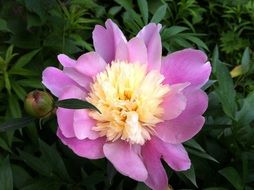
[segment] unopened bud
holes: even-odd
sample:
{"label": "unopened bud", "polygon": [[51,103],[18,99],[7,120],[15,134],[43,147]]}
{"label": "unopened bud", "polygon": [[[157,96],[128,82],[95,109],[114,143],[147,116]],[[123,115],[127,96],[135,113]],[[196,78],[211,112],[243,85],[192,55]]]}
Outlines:
{"label": "unopened bud", "polygon": [[26,97],[24,106],[27,113],[35,117],[39,118],[46,117],[50,115],[52,111],[54,106],[54,102],[52,96],[46,92],[36,90],[31,92],[26,96]]}

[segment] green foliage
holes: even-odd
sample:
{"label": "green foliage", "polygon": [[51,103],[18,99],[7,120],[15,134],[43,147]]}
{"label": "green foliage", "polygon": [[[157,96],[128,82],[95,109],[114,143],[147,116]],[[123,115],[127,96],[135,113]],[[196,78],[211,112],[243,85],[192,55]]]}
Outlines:
{"label": "green foliage", "polygon": [[[0,189],[7,190],[15,189],[20,190],[72,189],[79,190],[83,189],[94,190],[98,189],[109,190],[149,190],[146,186],[121,175],[104,159],[93,161],[78,157],[65,146],[61,144],[56,136],[56,120],[54,116],[40,121],[25,117],[23,105],[26,94],[33,89],[45,90],[41,82],[41,72],[48,66],[62,67],[57,63],[56,54],[64,53],[72,57],[77,57],[85,52],[93,50],[92,39],[92,30],[96,24],[103,24],[108,17],[117,22],[127,37],[133,37],[146,24],[153,22],[162,24],[161,34],[163,47],[163,55],[181,49],[191,47],[201,49],[206,52],[213,67],[212,75],[209,81],[203,88],[209,95],[209,107],[205,114],[206,122],[201,132],[193,139],[184,143],[192,161],[192,166],[190,170],[183,172],[173,172],[169,167],[165,165],[173,189],[238,190],[253,190],[254,184],[254,127],[254,77],[253,51],[254,47],[254,0],[181,0],[177,1],[171,0],[123,0],[107,1],[85,0],[62,1],[52,0],[10,0],[0,2],[0,119],[1,123],[0,134]],[[232,78],[229,71],[238,66],[241,73],[236,77]],[[80,102],[71,102],[70,106],[80,106]]]}

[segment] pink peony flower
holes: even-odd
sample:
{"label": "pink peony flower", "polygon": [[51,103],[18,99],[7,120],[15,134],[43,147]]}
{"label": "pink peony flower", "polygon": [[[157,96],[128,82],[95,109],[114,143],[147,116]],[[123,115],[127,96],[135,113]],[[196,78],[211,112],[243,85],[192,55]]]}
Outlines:
{"label": "pink peony flower", "polygon": [[173,169],[177,171],[190,169],[191,162],[186,151],[181,143],[190,139],[200,131],[205,121],[202,115],[206,110],[208,101],[207,96],[200,88],[207,82],[211,71],[211,67],[206,55],[202,51],[191,49],[186,49],[172,53],[162,58],[162,48],[160,34],[161,25],[152,23],[144,27],[135,37],[128,41],[115,23],[108,19],[105,24],[106,28],[96,24],[93,34],[93,39],[95,51],[83,54],[78,59],[74,60],[63,54],[58,55],[58,60],[63,66],[63,71],[53,67],[46,68],[43,73],[43,84],[56,96],[60,99],[75,98],[86,100],[95,105],[102,113],[84,109],[76,110],[57,108],[57,118],[59,127],[57,133],[62,142],[74,151],[77,155],[91,159],[96,159],[106,157],[120,173],[138,181],[142,181],[154,190],[166,190],[168,186],[168,178],[161,162],[161,158]]}

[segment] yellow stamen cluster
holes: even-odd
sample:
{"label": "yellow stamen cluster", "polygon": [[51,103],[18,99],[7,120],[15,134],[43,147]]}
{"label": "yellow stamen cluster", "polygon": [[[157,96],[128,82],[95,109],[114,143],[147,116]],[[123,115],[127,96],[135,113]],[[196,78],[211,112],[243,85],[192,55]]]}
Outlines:
{"label": "yellow stamen cluster", "polygon": [[98,122],[92,129],[99,132],[100,136],[106,136],[108,141],[114,141],[118,139],[124,140],[132,144],[144,144],[146,140],[149,140],[156,124],[162,121],[162,116],[164,111],[160,104],[162,103],[164,97],[169,91],[169,86],[161,84],[164,78],[158,71],[153,71],[147,72],[146,65],[137,63],[130,63],[122,61],[115,61],[111,63],[112,64],[107,66],[106,70],[98,74],[94,80],[87,101],[95,105],[101,112],[101,114],[94,111],[90,111],[89,115]]}

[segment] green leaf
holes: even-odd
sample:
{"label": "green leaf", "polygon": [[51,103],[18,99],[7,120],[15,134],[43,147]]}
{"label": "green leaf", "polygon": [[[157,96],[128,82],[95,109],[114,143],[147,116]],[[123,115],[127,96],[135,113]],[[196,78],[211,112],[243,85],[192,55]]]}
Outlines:
{"label": "green leaf", "polygon": [[250,93],[243,101],[243,105],[241,109],[236,114],[236,119],[240,125],[245,126],[243,125],[248,125],[250,122],[254,120],[254,110],[253,112],[254,104],[254,92]]}
{"label": "green leaf", "polygon": [[138,0],[138,5],[144,21],[144,24],[147,24],[148,22],[148,7],[147,0]]}
{"label": "green leaf", "polygon": [[196,186],[197,187],[198,187],[196,182],[196,178],[195,171],[193,165],[191,165],[191,168],[185,171],[180,172],[186,177],[186,178],[192,182],[192,184]]}
{"label": "green leaf", "polygon": [[0,161],[0,184],[1,190],[13,190],[13,180],[12,171],[10,166],[9,157],[7,157],[2,161]]}
{"label": "green leaf", "polygon": [[9,71],[9,75],[13,75],[28,76],[38,76],[38,73],[35,71],[30,70],[28,69],[20,68],[12,67]]}
{"label": "green leaf", "polygon": [[158,23],[165,17],[167,8],[167,5],[163,5],[159,7],[154,14],[150,22],[154,23]]}
{"label": "green leaf", "polygon": [[183,143],[188,146],[193,148],[202,152],[205,152],[205,150],[193,139],[190,140]]}
{"label": "green leaf", "polygon": [[7,32],[11,32],[7,25],[7,22],[3,19],[0,18],[0,31]]}
{"label": "green leaf", "polygon": [[143,183],[139,182],[135,190],[151,190]]}
{"label": "green leaf", "polygon": [[185,39],[187,39],[192,42],[196,44],[197,46],[206,50],[209,51],[209,49],[205,43],[201,40],[198,38],[194,36],[187,35],[186,34]]}
{"label": "green leaf", "polygon": [[2,124],[0,124],[0,132],[4,132],[8,130],[12,130],[20,128],[25,127],[36,119],[32,118],[34,117],[22,117],[24,118],[19,118],[13,119]]}
{"label": "green leaf", "polygon": [[243,67],[243,72],[246,73],[249,71],[250,65],[250,51],[248,47],[246,47],[243,54],[241,61],[242,69]]}
{"label": "green leaf", "polygon": [[210,87],[215,83],[218,81],[216,80],[208,80],[208,82],[202,87],[202,91],[203,89],[204,91],[208,89]]}
{"label": "green leaf", "polygon": [[0,147],[5,150],[9,152],[11,152],[11,150],[6,142],[2,139],[1,138],[0,136]]}
{"label": "green leaf", "polygon": [[205,190],[228,190],[228,189],[221,187],[210,187],[208,188],[203,189]]}
{"label": "green leaf", "polygon": [[218,86],[216,89],[216,93],[217,93],[221,103],[224,111],[230,118],[234,119],[237,107],[235,98],[236,96],[236,92],[234,88],[234,84],[229,72],[227,68],[218,58],[218,53],[215,51],[218,51],[218,47],[217,49],[215,48],[213,61],[213,65],[216,71],[215,74],[218,81]]}
{"label": "green leaf", "polygon": [[116,2],[126,9],[129,14],[134,21],[140,26],[143,26],[143,23],[141,19],[139,14],[136,13],[132,7],[132,3],[131,5],[130,1],[126,0],[115,0]]}
{"label": "green leaf", "polygon": [[11,85],[8,73],[6,72],[4,72],[4,75],[5,87],[7,90],[10,95],[11,93]]}
{"label": "green leaf", "polygon": [[202,152],[192,149],[186,147],[186,149],[188,152],[188,153],[192,154],[201,158],[203,158],[213,161],[217,163],[219,163],[217,160],[205,152]]}
{"label": "green leaf", "polygon": [[28,78],[30,79],[24,79],[17,81],[18,84],[24,87],[28,87],[32,88],[41,89],[43,88],[41,81],[42,80],[36,79],[32,79]]}
{"label": "green leaf", "polygon": [[177,26],[172,26],[168,28],[163,31],[163,35],[165,35],[165,37],[169,38],[174,36],[184,31],[188,30],[188,29],[187,27]]}
{"label": "green leaf", "polygon": [[50,166],[55,174],[56,174],[60,177],[65,181],[70,181],[70,177],[68,173],[67,172],[66,168],[63,161],[61,157],[55,149],[56,148],[51,147],[41,140],[39,141],[40,147],[40,149],[45,160]]}
{"label": "green leaf", "polygon": [[9,103],[8,101],[9,105],[9,110],[11,114],[11,116],[16,118],[20,118],[22,114],[21,113],[20,105],[19,104],[18,100],[16,96],[12,94],[12,96],[11,94],[8,98]]}
{"label": "green leaf", "polygon": [[100,113],[101,113],[95,106],[90,103],[89,102],[78,99],[63,99],[65,100],[60,100],[55,103],[56,106],[59,107],[70,109],[92,109],[98,111]]}
{"label": "green leaf", "polygon": [[34,50],[20,57],[15,64],[14,64],[12,68],[21,68],[29,63],[32,59],[40,50],[41,49],[36,49],[38,50]]}
{"label": "green leaf", "polygon": [[225,168],[219,171],[219,173],[223,176],[234,186],[236,190],[243,190],[244,188],[241,177],[235,168],[231,167],[226,167],[228,168]]}
{"label": "green leaf", "polygon": [[20,154],[20,156],[19,156],[27,165],[28,166],[40,174],[43,175],[47,177],[52,177],[53,175],[52,170],[53,169],[49,167],[46,162],[41,159],[30,154],[26,152],[20,150],[19,152]]}
{"label": "green leaf", "polygon": [[26,94],[27,94],[24,88],[19,85],[13,80],[11,81],[13,88],[13,90],[21,101],[24,101]]}
{"label": "green leaf", "polygon": [[14,186],[18,189],[22,189],[20,188],[27,184],[27,182],[31,180],[32,178],[29,174],[29,172],[27,171],[22,167],[21,166],[12,164],[13,176],[14,182]]}
{"label": "green leaf", "polygon": [[58,190],[63,188],[61,188],[63,181],[62,183],[56,180],[51,180],[47,178],[38,178],[40,179],[35,179],[31,181],[32,182],[19,190]]}

